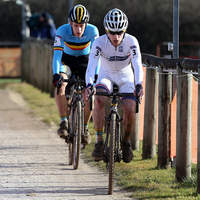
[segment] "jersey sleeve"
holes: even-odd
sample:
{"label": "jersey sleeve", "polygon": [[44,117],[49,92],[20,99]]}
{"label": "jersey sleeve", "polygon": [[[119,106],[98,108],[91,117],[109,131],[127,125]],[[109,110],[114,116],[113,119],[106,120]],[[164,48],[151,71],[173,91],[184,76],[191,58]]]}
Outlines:
{"label": "jersey sleeve", "polygon": [[[92,45],[95,39],[99,37],[99,32],[96,26],[92,26],[94,27],[93,30],[93,38],[91,40],[91,48],[92,46]],[[95,69],[95,74],[98,74],[100,66],[100,59],[99,59]]]}
{"label": "jersey sleeve", "polygon": [[130,40],[130,45],[131,43],[130,47],[131,59],[134,70],[135,78],[135,84],[138,85],[136,84],[141,84],[142,86],[143,80],[143,68],[141,55],[140,48],[138,41],[135,37],[131,37]]}
{"label": "jersey sleeve", "polygon": [[54,41],[54,49],[53,64],[52,62],[53,66],[52,65],[53,69],[53,74],[59,73],[61,64],[62,54],[63,56],[64,40],[62,35],[62,29],[60,28],[58,28]]}
{"label": "jersey sleeve", "polygon": [[96,26],[92,26],[95,28],[93,28],[93,32],[91,40],[91,47],[95,39],[99,37],[99,32]]}
{"label": "jersey sleeve", "polygon": [[97,73],[97,72],[99,68],[98,65],[99,67],[99,59],[101,51],[101,48],[99,46],[97,40],[99,39],[96,39],[93,43],[89,57],[88,65],[87,67],[85,81],[86,79],[86,85],[91,84],[93,84],[95,73]]}

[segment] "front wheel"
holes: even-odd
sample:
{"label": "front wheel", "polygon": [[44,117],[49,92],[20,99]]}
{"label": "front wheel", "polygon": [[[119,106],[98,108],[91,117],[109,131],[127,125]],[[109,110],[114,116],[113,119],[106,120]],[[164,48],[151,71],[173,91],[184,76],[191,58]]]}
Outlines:
{"label": "front wheel", "polygon": [[72,116],[72,112],[74,112],[73,109],[70,113],[70,116],[68,119],[68,123],[69,121],[68,126],[69,126],[68,129],[69,137],[68,141],[69,153],[69,157],[68,155],[69,159],[69,165],[73,165],[74,162],[73,157],[73,133],[74,135],[73,130],[73,123],[74,123],[72,119],[73,119],[71,116]]}
{"label": "front wheel", "polygon": [[72,151],[73,153],[73,161],[74,169],[78,169],[80,153],[81,141],[81,137],[82,123],[81,104],[81,103],[82,102],[78,101],[76,106],[73,110],[72,115],[72,121],[73,137]]}
{"label": "front wheel", "polygon": [[116,113],[112,114],[111,118],[110,135],[110,149],[109,166],[109,179],[108,190],[108,194],[112,194],[113,193],[114,183],[114,179],[115,171],[114,173],[115,167],[115,141],[116,125],[116,114],[114,114]]}
{"label": "front wheel", "polygon": [[72,165],[73,163],[73,157],[72,146],[72,142],[70,137],[68,144],[69,150],[69,165]]}

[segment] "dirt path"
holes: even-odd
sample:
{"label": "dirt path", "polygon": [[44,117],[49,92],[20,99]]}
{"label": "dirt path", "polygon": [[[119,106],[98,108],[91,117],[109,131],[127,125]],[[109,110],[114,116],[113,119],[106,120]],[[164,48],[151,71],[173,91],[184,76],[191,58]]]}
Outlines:
{"label": "dirt path", "polygon": [[108,175],[99,171],[95,168],[91,167],[82,160],[80,162],[80,168],[77,170],[73,170],[71,166],[68,165],[68,160],[67,153],[68,149],[66,143],[56,135],[55,128],[49,127],[31,112],[26,105],[26,103],[20,95],[6,90],[0,90],[0,151],[0,199],[6,200],[11,199],[19,199],[58,200],[108,200],[112,199],[121,200],[130,199],[125,192],[118,187],[115,186],[114,195],[107,195],[108,179]]}

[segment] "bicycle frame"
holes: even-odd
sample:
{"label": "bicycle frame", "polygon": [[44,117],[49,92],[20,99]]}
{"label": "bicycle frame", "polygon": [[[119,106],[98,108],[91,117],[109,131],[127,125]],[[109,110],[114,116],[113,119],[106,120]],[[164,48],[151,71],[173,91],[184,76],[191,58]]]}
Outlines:
{"label": "bicycle frame", "polygon": [[116,147],[115,158],[115,162],[120,162],[121,160],[121,156],[122,154],[120,148],[120,141],[121,143],[120,136],[120,122],[124,119],[122,118],[121,118],[118,112],[118,101],[117,96],[113,96],[111,100],[111,107],[110,112],[106,118],[105,116],[106,123],[107,121],[106,133],[105,144],[105,148],[103,156],[104,163],[105,161],[107,165],[107,170],[108,168],[109,158],[108,147],[108,143],[110,132],[110,125],[111,119],[113,114],[116,114]]}
{"label": "bicycle frame", "polygon": [[78,75],[76,79],[74,75],[72,78],[73,79],[65,79],[63,80],[64,82],[73,83],[75,84],[75,88],[72,97],[72,99],[69,105],[71,118],[68,117],[69,125],[69,139],[65,142],[69,143],[69,164],[73,164],[74,165],[74,169],[78,169],[81,145],[81,136],[84,132],[84,106],[85,106],[82,94],[82,84],[86,82],[84,80],[80,80],[79,78]]}
{"label": "bicycle frame", "polygon": [[113,87],[113,91],[112,93],[100,92],[96,92],[96,95],[111,97],[111,107],[110,112],[106,118],[105,116],[105,119],[107,123],[106,130],[105,147],[103,155],[103,160],[106,164],[107,171],[108,169],[109,171],[109,179],[108,190],[108,194],[112,194],[113,193],[114,183],[114,174],[115,162],[120,162],[122,158],[122,151],[121,146],[122,138],[120,132],[120,123],[123,119],[120,116],[118,112],[118,98],[121,97],[132,97],[135,95],[132,93],[118,93],[118,88],[115,84]]}

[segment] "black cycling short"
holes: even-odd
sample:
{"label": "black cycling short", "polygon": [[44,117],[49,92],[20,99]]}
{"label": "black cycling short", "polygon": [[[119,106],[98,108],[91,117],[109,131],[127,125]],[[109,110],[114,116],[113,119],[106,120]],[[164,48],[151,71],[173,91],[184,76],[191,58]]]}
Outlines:
{"label": "black cycling short", "polygon": [[[63,65],[64,63],[66,70],[65,68],[65,72],[61,71],[61,72],[66,74],[69,77],[67,78],[71,78],[72,74],[77,73],[77,71],[79,75],[79,79],[84,80],[85,80],[85,75],[87,67],[88,61],[88,59],[89,55],[78,56],[78,57],[73,56],[63,53],[62,60],[61,60]],[[71,98],[74,90],[74,84],[70,83],[68,83],[67,87],[65,89],[66,98],[69,99]],[[84,88],[85,86],[86,88],[86,84],[82,84]]]}
{"label": "black cycling short", "polygon": [[66,72],[65,72],[69,79],[74,72],[78,72],[79,74],[79,78],[83,80],[85,80],[85,75],[87,67],[89,54],[87,55],[79,56],[77,57],[73,56],[63,53],[62,60],[61,60],[64,65],[66,65]]}

